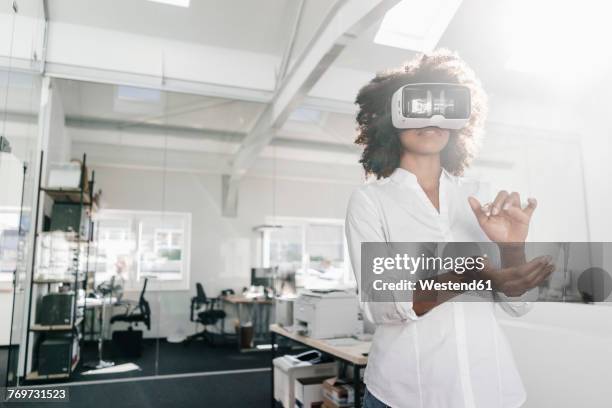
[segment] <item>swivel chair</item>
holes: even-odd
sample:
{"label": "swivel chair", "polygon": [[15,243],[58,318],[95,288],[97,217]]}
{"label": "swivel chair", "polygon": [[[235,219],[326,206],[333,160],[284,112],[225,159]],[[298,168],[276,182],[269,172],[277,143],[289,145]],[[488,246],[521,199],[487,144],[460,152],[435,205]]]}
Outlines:
{"label": "swivel chair", "polygon": [[[199,283],[196,283],[196,296],[191,298],[190,313],[190,321],[193,322],[202,324],[203,330],[187,337],[185,343],[187,344],[193,340],[201,337],[204,341],[214,345],[214,342],[207,329],[208,325],[216,325],[220,320],[222,323],[226,316],[226,312],[216,305],[221,302],[219,298],[210,298],[206,296],[203,286]],[[221,327],[221,335],[224,337],[223,327]]]}
{"label": "swivel chair", "polygon": [[142,349],[142,340],[143,336],[142,331],[136,331],[132,328],[142,322],[146,326],[147,330],[151,330],[151,310],[149,302],[144,298],[149,278],[145,278],[138,302],[134,308],[134,302],[123,301],[117,305],[126,307],[125,313],[112,316],[110,322],[111,325],[116,322],[125,322],[131,324],[126,332],[117,331],[113,332],[113,343],[119,343],[124,349],[124,354],[131,357],[140,357]]}
{"label": "swivel chair", "polygon": [[132,324],[144,323],[149,331],[151,328],[151,311],[149,303],[144,296],[147,288],[148,278],[145,278],[144,282],[136,308],[132,307],[132,303],[128,302],[123,302],[119,304],[127,307],[125,313],[113,316],[110,322],[112,324],[116,322],[126,322]]}

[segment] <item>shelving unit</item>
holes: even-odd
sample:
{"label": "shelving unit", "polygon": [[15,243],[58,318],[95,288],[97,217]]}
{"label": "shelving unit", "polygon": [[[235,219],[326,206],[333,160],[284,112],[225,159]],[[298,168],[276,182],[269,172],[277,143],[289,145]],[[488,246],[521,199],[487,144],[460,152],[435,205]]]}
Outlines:
{"label": "shelving unit", "polygon": [[[79,305],[79,292],[86,294],[88,286],[88,270],[89,259],[85,259],[85,268],[82,272],[82,257],[89,257],[89,249],[93,235],[92,213],[95,209],[93,193],[94,189],[95,174],[93,171],[91,180],[87,181],[86,155],[82,155],[80,188],[49,188],[42,186],[42,172],[45,155],[41,151],[37,206],[40,209],[45,200],[50,199],[56,204],[77,204],[86,214],[78,224],[78,231],[64,231],[60,232],[38,231],[42,229],[39,216],[43,211],[37,212],[34,227],[34,252],[32,264],[32,278],[29,292],[27,322],[28,332],[25,345],[26,360],[24,378],[28,381],[43,381],[69,378],[76,368],[80,360],[80,350],[83,337],[85,305]],[[53,333],[65,333],[69,335],[70,353],[69,372],[45,375],[39,374],[37,358],[37,349],[41,341]],[[36,323],[37,309],[39,302],[43,295],[51,293],[58,293],[60,290],[65,293],[71,293],[72,322],[68,324],[50,325]],[[59,236],[68,245],[56,251],[65,254],[58,266],[53,263],[56,259],[52,243],[43,248],[43,242],[51,243]],[[49,252],[49,264],[47,273],[42,273],[42,254],[44,250]],[[54,276],[57,268],[64,269],[58,276]],[[46,234],[59,234],[55,236],[45,238]],[[84,242],[87,246],[83,249]],[[84,229],[84,223],[88,223]]]}

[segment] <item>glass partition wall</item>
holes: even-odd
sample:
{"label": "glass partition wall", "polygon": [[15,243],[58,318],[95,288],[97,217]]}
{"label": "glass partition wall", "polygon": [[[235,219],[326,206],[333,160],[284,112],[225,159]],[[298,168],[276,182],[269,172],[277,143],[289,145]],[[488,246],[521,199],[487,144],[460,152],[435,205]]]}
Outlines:
{"label": "glass partition wall", "polygon": [[[84,307],[79,359],[70,381],[113,378],[125,376],[146,376],[219,369],[225,362],[220,359],[237,352],[236,326],[239,319],[251,325],[253,309],[222,302],[219,296],[224,288],[239,293],[251,284],[250,269],[257,266],[253,244],[257,235],[252,229],[272,214],[273,181],[268,174],[254,183],[236,218],[222,216],[222,175],[228,171],[231,156],[261,110],[262,104],[167,92],[128,86],[55,79],[51,81],[55,100],[62,108],[63,125],[49,132],[49,146],[69,140],[68,154],[49,161],[57,163],[86,157],[88,178],[96,180],[92,191],[96,205],[92,207],[92,243],[80,253],[89,252],[82,270],[87,270],[88,283],[82,292]],[[198,315],[209,306],[191,302],[196,295],[196,283],[200,284],[208,300],[215,299],[214,309],[226,312],[226,316],[204,326]],[[265,352],[255,356],[229,360],[234,368],[267,366]],[[253,196],[262,193],[266,198],[254,206]]]}
{"label": "glass partition wall", "polygon": [[16,0],[0,2],[0,386],[11,386],[18,385],[22,376],[27,329],[24,323],[27,312],[25,304],[29,288],[28,274],[33,256],[33,226],[35,215],[33,211],[36,206],[36,185],[39,166],[40,139],[38,126],[41,97],[41,71],[46,27],[42,0]]}

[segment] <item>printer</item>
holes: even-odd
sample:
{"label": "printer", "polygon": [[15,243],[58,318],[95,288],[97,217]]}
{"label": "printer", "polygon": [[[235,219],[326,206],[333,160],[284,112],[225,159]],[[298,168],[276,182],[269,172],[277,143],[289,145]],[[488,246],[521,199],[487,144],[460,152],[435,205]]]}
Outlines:
{"label": "printer", "polygon": [[297,355],[286,355],[278,357],[273,360],[274,380],[274,387],[273,394],[276,401],[280,402],[284,408],[292,408],[297,406],[295,402],[295,380],[299,379],[308,378],[333,377],[337,375],[337,366],[335,362],[331,361],[325,361],[323,355],[318,351],[311,350]]}
{"label": "printer", "polygon": [[294,330],[301,334],[317,339],[327,339],[345,337],[349,337],[357,332],[359,307],[358,298],[354,292],[340,291],[307,291],[300,293],[294,304],[293,313]]}

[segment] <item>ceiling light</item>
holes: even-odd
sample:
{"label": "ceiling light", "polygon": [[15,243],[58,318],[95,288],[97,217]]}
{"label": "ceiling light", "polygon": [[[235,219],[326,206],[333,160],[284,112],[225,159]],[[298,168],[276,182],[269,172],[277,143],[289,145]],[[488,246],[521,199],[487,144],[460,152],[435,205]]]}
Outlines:
{"label": "ceiling light", "polygon": [[320,123],[322,114],[320,110],[316,110],[307,108],[300,107],[295,109],[291,114],[288,120],[293,121],[309,123]]}
{"label": "ceiling light", "polygon": [[374,43],[421,52],[429,52],[434,49],[462,1],[463,0],[403,0],[387,12],[376,35]]}
{"label": "ceiling light", "polygon": [[119,85],[116,89],[117,98],[121,100],[133,102],[156,103],[160,101],[161,97],[161,91],[156,89],[144,88],[128,86]]}
{"label": "ceiling light", "polygon": [[190,0],[147,0],[149,1],[164,4],[176,6],[181,7],[188,8],[190,4]]}

